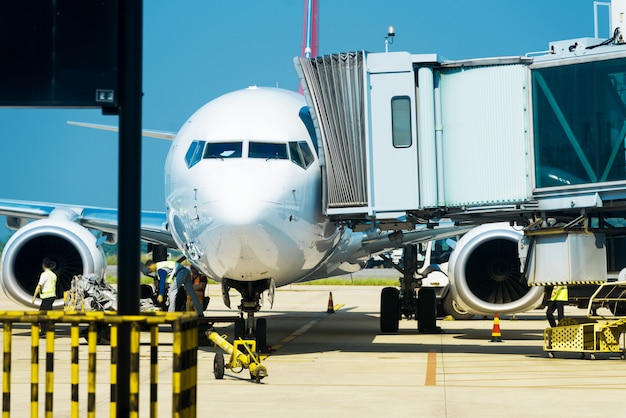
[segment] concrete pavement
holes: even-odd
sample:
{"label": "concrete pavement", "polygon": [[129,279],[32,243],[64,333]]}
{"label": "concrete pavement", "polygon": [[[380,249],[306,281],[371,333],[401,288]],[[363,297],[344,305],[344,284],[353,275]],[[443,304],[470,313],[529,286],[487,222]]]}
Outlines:
{"label": "concrete pavement", "polygon": [[[453,417],[495,417],[560,416],[583,417],[621,414],[626,383],[626,363],[614,354],[598,354],[596,360],[580,360],[578,353],[560,353],[552,360],[542,351],[542,331],[547,325],[543,311],[534,311],[516,317],[500,316],[500,326],[503,342],[490,342],[493,325],[492,318],[463,321],[437,321],[444,333],[429,335],[418,334],[416,321],[402,321],[398,334],[386,335],[379,332],[380,287],[291,285],[277,290],[274,308],[259,314],[268,318],[268,343],[277,350],[265,361],[269,374],[259,385],[251,381],[247,370],[237,374],[228,369],[223,380],[216,380],[213,375],[214,347],[200,347],[198,354],[198,381],[197,394],[198,416],[240,417],[248,414],[257,417],[322,417],[349,416],[372,417],[388,416]],[[28,328],[14,331],[12,396],[12,413],[21,415],[26,410],[30,394],[30,341]],[[159,416],[169,416],[171,412],[171,336],[164,328],[159,353]],[[108,414],[109,396],[108,378],[110,357],[107,346],[98,346],[97,416]],[[69,367],[65,370],[57,366],[55,378],[55,416],[67,416],[69,409]],[[149,354],[148,335],[142,335],[140,415],[148,417],[149,387]],[[222,305],[218,286],[210,286],[211,300],[208,314],[230,316],[235,313]],[[69,358],[69,337],[60,334],[55,342],[59,361]],[[86,411],[86,377],[81,377],[81,415]],[[325,313],[330,291],[335,305],[344,305],[333,314]],[[232,335],[232,325],[218,324],[218,332]],[[0,310],[16,308],[1,295]],[[43,369],[40,369],[40,402],[43,409]],[[567,309],[567,316],[582,316],[582,311]],[[81,369],[86,363],[86,343],[81,353]],[[232,307],[239,302],[233,293]]]}

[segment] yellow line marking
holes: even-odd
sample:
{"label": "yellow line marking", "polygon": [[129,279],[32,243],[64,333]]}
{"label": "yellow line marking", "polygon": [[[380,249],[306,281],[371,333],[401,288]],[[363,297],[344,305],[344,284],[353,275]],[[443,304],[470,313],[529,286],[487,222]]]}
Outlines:
{"label": "yellow line marking", "polygon": [[429,350],[427,360],[427,366],[425,382],[425,386],[436,386],[436,358],[437,354],[435,350]]}

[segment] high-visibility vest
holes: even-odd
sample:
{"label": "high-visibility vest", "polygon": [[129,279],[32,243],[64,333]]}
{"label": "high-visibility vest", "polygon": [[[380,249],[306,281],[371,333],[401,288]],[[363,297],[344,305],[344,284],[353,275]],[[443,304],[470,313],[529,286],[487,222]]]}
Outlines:
{"label": "high-visibility vest", "polygon": [[166,272],[165,281],[167,284],[171,284],[173,281],[174,273],[176,270],[176,261],[161,261],[156,263],[156,268],[157,276],[160,280],[163,277],[159,274],[159,270]]}
{"label": "high-visibility vest", "polygon": [[56,298],[56,288],[57,276],[53,271],[49,270],[44,270],[40,277],[40,284],[43,278],[44,280],[42,286],[40,290],[40,299]]}
{"label": "high-visibility vest", "polygon": [[568,301],[568,290],[567,286],[563,285],[558,285],[560,286],[554,286],[552,292],[550,301]]}

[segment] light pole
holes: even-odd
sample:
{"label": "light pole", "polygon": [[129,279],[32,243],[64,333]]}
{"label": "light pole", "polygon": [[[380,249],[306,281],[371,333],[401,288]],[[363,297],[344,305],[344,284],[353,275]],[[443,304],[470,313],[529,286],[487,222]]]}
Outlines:
{"label": "light pole", "polygon": [[387,54],[388,50],[388,46],[389,44],[393,44],[393,42],[395,35],[395,31],[393,26],[389,26],[387,35],[384,37],[385,41],[385,51]]}

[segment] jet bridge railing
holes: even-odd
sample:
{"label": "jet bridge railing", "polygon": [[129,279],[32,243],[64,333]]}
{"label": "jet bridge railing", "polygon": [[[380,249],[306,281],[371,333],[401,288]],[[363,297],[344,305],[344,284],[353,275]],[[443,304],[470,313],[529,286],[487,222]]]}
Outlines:
{"label": "jet bridge railing", "polygon": [[[149,392],[149,407],[150,417],[158,416],[158,392],[171,394],[171,413],[173,417],[196,417],[196,401],[198,330],[198,317],[196,313],[170,313],[154,312],[137,315],[117,315],[113,312],[68,313],[60,311],[0,311],[0,321],[3,326],[3,341],[2,416],[9,418],[12,412],[18,411],[18,415],[23,416],[26,403],[30,402],[30,416],[84,416],[85,404],[79,401],[86,395],[86,416],[94,417],[96,413],[96,406],[108,401],[110,417],[116,416],[117,394],[117,361],[120,355],[130,355],[130,417],[138,417],[140,404],[140,392]],[[171,386],[159,382],[159,342],[165,347],[171,347],[172,360],[171,365],[172,371]],[[40,324],[46,327],[45,340],[44,392],[43,413],[40,398]],[[130,353],[118,353],[118,327],[123,324],[129,324],[131,328],[131,344]],[[16,339],[30,338],[30,358],[24,353],[13,353],[13,345]],[[173,329],[171,344],[163,344],[159,337],[160,325],[171,325]],[[141,347],[141,330],[148,328],[150,335],[150,343],[148,348]],[[25,379],[15,380],[16,375],[23,377],[30,375],[30,395],[24,390],[13,390],[18,387],[24,387]],[[144,383],[146,379],[140,379],[141,366],[149,367],[149,384]],[[108,383],[111,388],[108,394],[97,393],[96,389]],[[98,344],[107,344],[111,350],[98,349]],[[80,337],[87,337],[87,345],[80,345]],[[101,369],[104,362],[110,363],[107,371]],[[80,325],[86,325],[87,335],[79,329]],[[69,336],[70,349],[64,346]],[[86,361],[86,370],[80,367]],[[17,404],[21,409],[11,408]]]}

